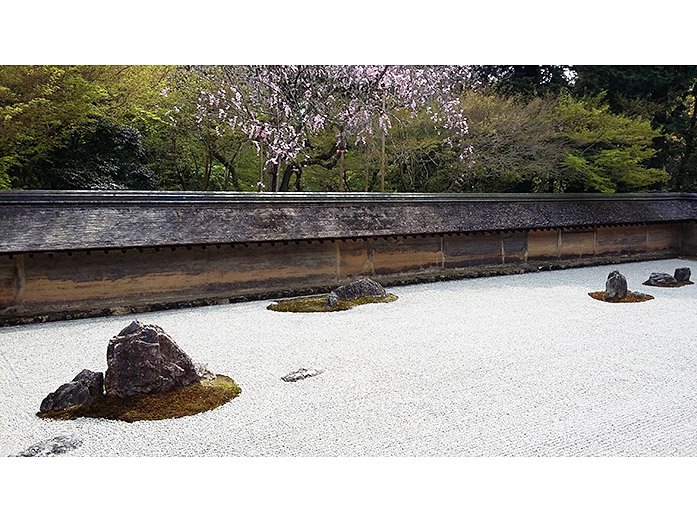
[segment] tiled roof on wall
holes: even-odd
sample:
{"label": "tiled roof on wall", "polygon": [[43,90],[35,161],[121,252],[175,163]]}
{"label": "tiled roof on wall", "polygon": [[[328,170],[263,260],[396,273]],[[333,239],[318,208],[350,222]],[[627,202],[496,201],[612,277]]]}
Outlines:
{"label": "tiled roof on wall", "polygon": [[508,230],[631,224],[697,220],[697,195],[681,193],[629,194],[388,194],[366,193],[209,193],[119,191],[0,191],[0,253],[38,252],[68,250],[310,240]]}

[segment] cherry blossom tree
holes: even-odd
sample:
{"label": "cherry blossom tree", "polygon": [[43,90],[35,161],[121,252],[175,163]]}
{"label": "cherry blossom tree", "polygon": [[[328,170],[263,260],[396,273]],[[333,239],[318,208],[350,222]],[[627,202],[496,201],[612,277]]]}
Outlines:
{"label": "cherry blossom tree", "polygon": [[[331,66],[226,66],[198,69],[204,74],[219,74],[221,79],[218,90],[201,91],[198,102],[200,114],[215,113],[221,122],[244,134],[255,146],[262,159],[261,185],[265,169],[271,176],[274,191],[281,164],[286,167],[280,189],[287,189],[288,180],[294,171],[298,177],[303,166],[336,161],[336,152],[343,165],[343,155],[349,143],[362,144],[379,134],[383,141],[399,112],[414,116],[420,111],[426,111],[436,128],[442,130],[445,141],[465,154],[461,139],[467,132],[467,121],[460,104],[461,87],[471,74],[468,68],[456,66],[381,66],[369,65]],[[336,134],[336,141],[330,151],[318,151],[313,139],[320,133],[330,130]]]}

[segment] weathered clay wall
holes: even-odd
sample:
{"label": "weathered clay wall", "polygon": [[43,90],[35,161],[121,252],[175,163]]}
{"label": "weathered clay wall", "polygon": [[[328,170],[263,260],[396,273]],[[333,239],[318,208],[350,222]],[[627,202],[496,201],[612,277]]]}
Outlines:
{"label": "weathered clay wall", "polygon": [[697,222],[693,222],[691,223],[684,223],[682,227],[682,232],[681,251],[686,254],[693,256],[697,256]]}
{"label": "weathered clay wall", "polygon": [[360,275],[369,275],[387,284],[418,280],[420,276],[453,277],[472,275],[472,268],[493,268],[499,272],[535,269],[546,264],[552,267],[577,265],[638,259],[646,255],[671,256],[687,248],[688,252],[697,253],[697,228],[694,224],[665,223],[658,224],[482,233],[459,233],[332,240],[317,240],[195,246],[119,249],[4,255],[0,256],[0,325],[45,316],[49,319],[130,311],[183,303],[200,303],[247,297],[280,296],[323,290]]}

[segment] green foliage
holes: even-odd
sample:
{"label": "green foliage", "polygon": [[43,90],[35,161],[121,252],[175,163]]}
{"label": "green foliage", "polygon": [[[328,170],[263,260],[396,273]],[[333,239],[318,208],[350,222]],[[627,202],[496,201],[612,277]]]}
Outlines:
{"label": "green foliage", "polygon": [[69,144],[74,137],[88,133],[90,125],[99,120],[110,120],[126,127],[136,119],[146,103],[153,100],[168,68],[152,66],[0,66],[0,167],[0,184],[6,187],[8,178],[14,188],[41,188],[57,186],[44,169],[63,154],[59,150]]}
{"label": "green foliage", "polygon": [[[600,96],[577,101],[567,94],[532,98],[506,96],[491,90],[468,90],[463,93],[461,103],[468,117],[469,133],[462,140],[472,151],[461,159],[446,142],[447,136],[434,130],[425,111],[419,113],[414,117],[405,111],[395,115],[396,126],[391,130],[386,147],[387,165],[386,187],[388,191],[407,192],[609,192],[659,188],[668,181],[666,171],[646,166],[655,154],[651,141],[661,133],[653,129],[646,119],[613,114]],[[351,149],[346,157],[347,189],[352,190],[375,189],[380,162],[378,139],[375,135],[373,142]],[[317,168],[305,171],[306,186],[316,190],[338,190],[336,167],[329,169]],[[334,137],[326,136],[319,142],[326,146]]]}
{"label": "green foliage", "polygon": [[204,112],[199,109],[198,96],[202,90],[215,91],[220,83],[220,78],[214,75],[202,76],[182,66],[172,71],[167,80],[167,85],[162,94],[149,112],[141,114],[144,141],[149,157],[149,165],[153,169],[162,188],[172,190],[255,190],[259,174],[259,162],[255,150],[246,137],[233,133],[214,111]]}
{"label": "green foliage", "polygon": [[445,137],[435,132],[428,116],[425,112],[421,112],[413,119],[406,112],[402,112],[397,120],[400,124],[391,134],[387,150],[390,160],[390,164],[387,175],[387,183],[390,188],[398,192],[451,192],[458,182],[461,164],[456,151],[445,142]]}
{"label": "green foliage", "polygon": [[75,131],[63,146],[52,151],[50,155],[39,163],[37,169],[44,174],[42,188],[53,189],[132,189],[151,190],[157,188],[153,172],[145,163],[145,154],[141,141],[140,133],[131,127],[123,126],[107,120],[100,119]]}
{"label": "green foliage", "polygon": [[[9,156],[8,158],[0,158],[0,190],[7,190],[11,189],[11,183],[8,171],[12,160]],[[7,164],[3,163],[7,160]]]}
{"label": "green foliage", "polygon": [[650,166],[664,169],[672,176],[672,189],[697,189],[697,121],[694,110],[697,91],[697,66],[581,66],[577,66],[578,80],[575,90],[579,93],[592,96],[606,92],[611,111],[631,116],[641,116],[651,121],[653,127],[662,129],[662,134],[653,140],[657,153],[649,162]]}
{"label": "green foliage", "polygon": [[580,186],[582,190],[590,189],[593,191],[610,193],[615,192],[616,188],[607,178],[603,177],[601,168],[583,158],[569,152],[564,160],[565,173],[571,173],[571,176],[575,182],[575,186]]}
{"label": "green foliage", "polygon": [[492,92],[470,91],[464,93],[462,102],[469,119],[469,132],[465,140],[472,152],[463,165],[463,171],[458,189],[467,192],[506,192],[510,191],[531,192],[557,192],[562,190],[558,179],[559,169],[566,153],[566,147],[556,139],[557,133],[554,119],[556,99],[552,97],[527,99],[503,96]]}
{"label": "green foliage", "polygon": [[32,164],[65,141],[73,131],[99,114],[99,106],[105,95],[103,90],[83,77],[77,67],[39,66],[1,66],[0,71],[0,154],[0,176],[6,180],[12,173],[17,176],[16,184],[22,187],[33,183]]}
{"label": "green foliage", "polygon": [[661,188],[668,182],[669,176],[665,170],[647,167],[645,163],[654,156],[655,151],[651,146],[654,139],[660,135],[660,131],[653,129],[649,121],[643,118],[612,114],[602,94],[594,97],[577,100],[568,95],[561,96],[556,111],[559,139],[570,148],[566,155],[561,172],[563,176],[562,181],[567,190],[583,192],[606,192],[642,190],[649,188]]}
{"label": "green foliage", "polygon": [[[435,129],[425,107],[415,112],[389,110],[393,124],[385,143],[386,191],[415,192],[568,192],[697,189],[697,118],[695,114],[697,66],[576,66],[577,86],[569,87],[569,68],[562,66],[476,66],[470,84],[464,86],[461,103],[469,122],[469,133],[460,137]],[[200,91],[215,92],[221,84],[221,70],[210,68],[205,75],[188,66],[0,66],[0,189],[63,188],[154,188],[178,190],[257,190],[262,159],[249,137],[233,130],[216,110],[206,110],[199,102]],[[326,129],[312,134],[296,165],[281,165],[276,179],[279,187],[286,173],[287,188],[315,191],[374,191],[380,188],[381,134],[375,121],[375,132],[363,143],[349,143],[340,181],[335,132]],[[467,144],[470,152],[462,158],[448,140]],[[267,190],[271,190],[271,174],[263,175]]]}
{"label": "green foliage", "polygon": [[669,112],[676,98],[681,96],[691,88],[697,75],[697,66],[614,66],[608,65],[604,66],[575,66],[578,77],[575,89],[579,94],[592,97],[606,92],[606,99],[613,112],[642,116],[649,119],[658,118],[657,124],[665,124],[665,118],[661,118],[660,114]]}
{"label": "green foliage", "polygon": [[481,66],[472,66],[473,86],[491,87],[499,93],[506,95],[521,96],[527,98],[556,94],[568,88],[570,84],[569,67],[560,65],[483,65]]}

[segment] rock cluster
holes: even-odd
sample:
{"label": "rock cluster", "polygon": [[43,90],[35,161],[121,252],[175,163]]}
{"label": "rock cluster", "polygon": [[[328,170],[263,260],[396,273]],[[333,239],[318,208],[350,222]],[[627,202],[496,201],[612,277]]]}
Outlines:
{"label": "rock cluster", "polygon": [[344,301],[356,299],[362,297],[383,297],[387,295],[385,289],[378,283],[366,277],[336,288],[327,295],[327,305],[331,307],[335,306],[340,301]]}
{"label": "rock cluster", "polygon": [[[40,404],[40,413],[50,413],[93,403],[106,396],[122,398],[169,391],[199,382],[203,378],[192,361],[160,327],[153,325],[144,325],[135,320],[110,341],[107,350],[107,369],[105,374],[85,369],[69,382],[60,386],[55,392],[49,394]],[[212,374],[206,371],[206,377]]]}
{"label": "rock cluster", "polygon": [[684,285],[690,283],[691,271],[689,267],[682,267],[680,268],[676,268],[673,276],[667,273],[651,273],[648,280],[644,282],[644,285],[664,287],[675,287]]}
{"label": "rock cluster", "polygon": [[606,283],[606,298],[615,300],[626,298],[628,290],[626,278],[622,274],[617,271],[612,271],[608,276]]}

